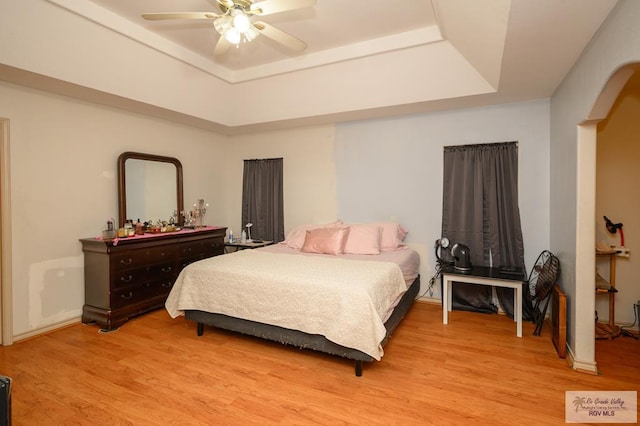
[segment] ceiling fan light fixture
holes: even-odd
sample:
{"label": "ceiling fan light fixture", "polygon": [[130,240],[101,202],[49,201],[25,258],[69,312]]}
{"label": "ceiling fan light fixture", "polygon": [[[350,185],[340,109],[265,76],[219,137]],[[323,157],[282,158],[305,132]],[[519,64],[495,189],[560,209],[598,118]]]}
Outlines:
{"label": "ceiling fan light fixture", "polygon": [[228,16],[222,16],[214,21],[214,27],[218,33],[224,36],[227,31],[232,27],[232,19]]}
{"label": "ceiling fan light fixture", "polygon": [[240,43],[241,39],[241,34],[238,30],[233,27],[231,27],[225,32],[224,36],[228,42],[232,44],[237,45]]}
{"label": "ceiling fan light fixture", "polygon": [[247,15],[240,8],[236,8],[232,13],[233,21],[233,27],[241,33],[245,33],[247,31],[251,28],[251,24],[249,19]]}
{"label": "ceiling fan light fixture", "polygon": [[254,40],[259,34],[257,30],[252,27],[251,26],[248,30],[243,33],[244,37],[246,42],[250,42]]}
{"label": "ceiling fan light fixture", "polygon": [[213,53],[217,56],[225,54],[231,45],[238,47],[242,43],[250,43],[261,34],[293,51],[302,51],[307,47],[306,43],[283,31],[264,22],[258,21],[252,22],[253,17],[257,15],[267,15],[315,6],[317,0],[211,0],[217,2],[220,13],[210,12],[175,12],[143,13],[142,18],[146,20],[172,20],[176,19],[199,20],[213,20],[214,29],[220,35]]}

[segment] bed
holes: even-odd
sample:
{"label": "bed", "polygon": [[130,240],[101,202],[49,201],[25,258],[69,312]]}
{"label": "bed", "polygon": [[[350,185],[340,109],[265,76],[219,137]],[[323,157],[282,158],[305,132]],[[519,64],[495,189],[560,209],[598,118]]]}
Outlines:
{"label": "bed", "polygon": [[[383,232],[386,228],[377,224],[347,226],[340,223],[289,234],[283,243],[257,249],[240,251],[199,261],[183,268],[164,306],[173,318],[181,315],[197,323],[197,335],[202,336],[206,325],[343,357],[355,361],[355,376],[362,376],[363,363],[381,359],[384,353],[383,347],[416,299],[420,286],[418,253],[402,244],[406,232],[398,225],[387,226],[394,231],[401,230],[392,243],[384,244]],[[374,231],[371,240],[363,239],[363,228]]]}

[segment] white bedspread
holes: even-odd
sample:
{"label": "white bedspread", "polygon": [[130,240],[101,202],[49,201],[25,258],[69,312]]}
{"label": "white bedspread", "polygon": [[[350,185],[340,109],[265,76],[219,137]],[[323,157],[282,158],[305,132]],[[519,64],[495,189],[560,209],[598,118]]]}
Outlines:
{"label": "white bedspread", "polygon": [[284,254],[258,250],[245,250],[207,259],[192,264],[183,269],[174,285],[165,305],[170,315],[175,318],[188,310],[198,310],[226,315],[302,331],[311,334],[319,334],[336,343],[346,347],[357,349],[379,361],[383,354],[381,343],[386,333],[384,322],[401,296],[408,289],[399,266],[391,262],[361,261],[336,258]]}

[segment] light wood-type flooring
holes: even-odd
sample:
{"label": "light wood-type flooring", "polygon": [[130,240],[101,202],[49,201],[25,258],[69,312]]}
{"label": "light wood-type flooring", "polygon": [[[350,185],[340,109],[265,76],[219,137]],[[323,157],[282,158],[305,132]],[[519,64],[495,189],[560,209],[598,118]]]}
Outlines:
{"label": "light wood-type flooring", "polygon": [[113,333],[99,333],[97,325],[75,325],[0,349],[0,373],[14,378],[12,395],[13,425],[304,425],[308,424],[407,425],[558,425],[565,424],[565,390],[640,390],[640,342],[628,337],[596,341],[599,376],[572,371],[555,353],[547,327],[540,337],[532,336],[533,324],[524,322],[523,339],[515,336],[515,323],[505,316],[453,311],[448,325],[442,325],[441,306],[417,301],[386,346],[383,361],[365,364],[363,377],[356,377],[350,361],[206,327],[204,336],[196,337],[196,326],[181,317],[174,320],[163,309],[133,319]]}

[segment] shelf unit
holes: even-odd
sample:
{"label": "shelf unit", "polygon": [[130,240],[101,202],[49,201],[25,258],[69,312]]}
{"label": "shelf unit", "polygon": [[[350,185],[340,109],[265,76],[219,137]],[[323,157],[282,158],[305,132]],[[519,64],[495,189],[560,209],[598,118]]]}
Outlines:
{"label": "shelf unit", "polygon": [[609,278],[606,279],[596,272],[596,295],[607,294],[609,299],[609,310],[608,323],[600,323],[596,322],[595,337],[601,339],[606,338],[611,339],[620,335],[621,331],[620,327],[615,324],[615,295],[618,291],[615,286],[616,274],[616,250],[602,251],[596,250],[596,257],[604,258],[608,258],[609,262]]}

